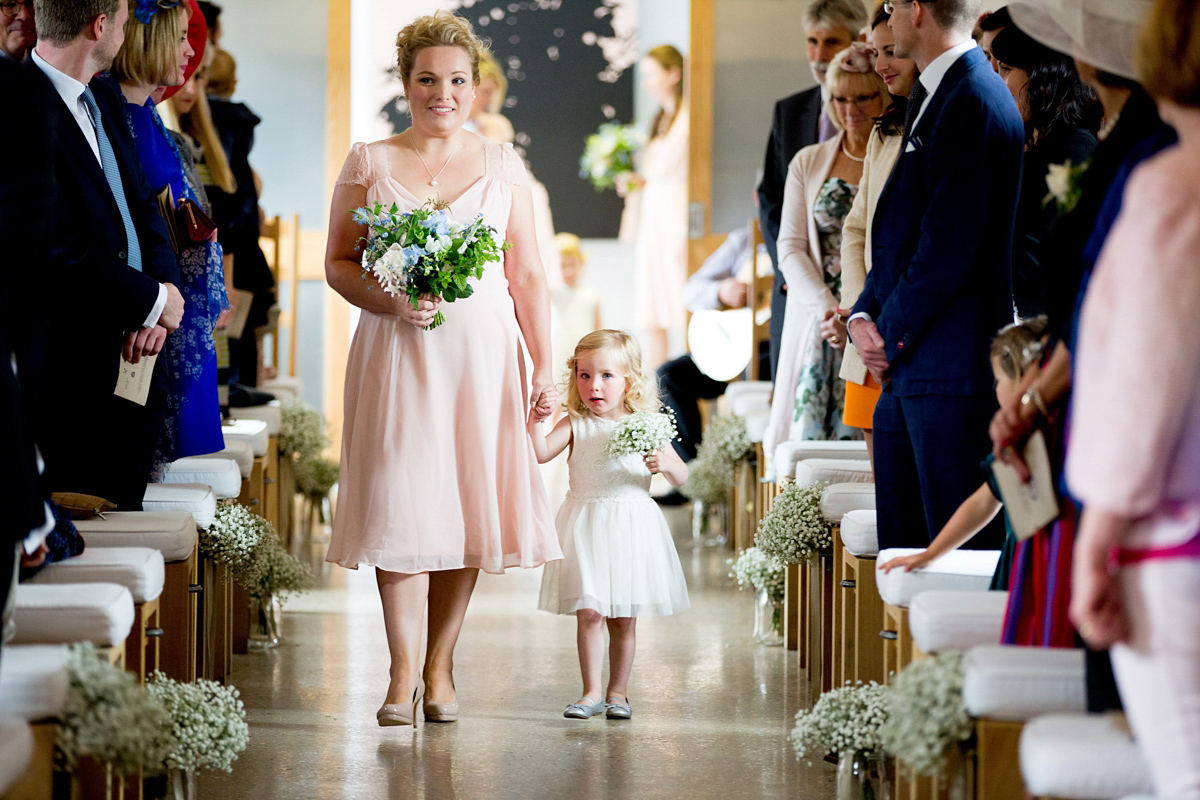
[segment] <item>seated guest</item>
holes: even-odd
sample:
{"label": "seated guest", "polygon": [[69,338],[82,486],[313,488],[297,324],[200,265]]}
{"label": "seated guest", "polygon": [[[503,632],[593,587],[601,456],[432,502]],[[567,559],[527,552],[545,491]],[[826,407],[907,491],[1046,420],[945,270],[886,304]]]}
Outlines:
{"label": "seated guest", "polygon": [[1095,268],[1082,309],[1077,348],[1072,433],[1066,472],[1072,492],[1084,503],[1072,575],[1071,617],[1089,645],[1112,646],[1113,665],[1129,722],[1146,763],[1156,798],[1200,799],[1200,555],[1200,338],[1190,332],[1200,312],[1200,274],[1196,261],[1200,238],[1200,10],[1192,0],[1158,0],[1151,9],[1137,52],[1144,86],[1158,101],[1163,119],[1176,129],[1180,142],[1140,165],[1129,180],[1120,213]]}
{"label": "seated guest", "polygon": [[1104,111],[1094,91],[1082,83],[1071,58],[1038,43],[1015,27],[1007,27],[994,38],[993,47],[998,72],[1017,102],[1026,128],[1025,158],[1014,240],[1012,278],[1014,304],[1018,318],[1032,318],[1046,313],[1046,271],[1055,267],[1042,259],[1041,246],[1058,214],[1060,204],[1048,197],[1047,175],[1052,165],[1084,166],[1091,157]]}
{"label": "seated guest", "polygon": [[54,170],[57,192],[52,213],[48,261],[37,271],[46,284],[26,299],[33,307],[33,330],[41,350],[22,380],[26,384],[33,430],[46,464],[46,483],[51,491],[74,491],[105,497],[123,510],[140,510],[165,412],[166,359],[157,360],[147,399],[140,403],[114,393],[122,363],[138,365],[144,357],[161,353],[169,333],[178,328],[185,310],[178,265],[153,193],[147,182],[126,122],[124,98],[108,83],[92,76],[109,68],[122,43],[129,7],[121,0],[95,0],[81,16],[79,4],[36,0],[39,38],[28,69],[44,92],[54,97]]}
{"label": "seated guest", "polygon": [[[858,192],[843,225],[841,255],[842,279],[840,309],[853,308],[872,264],[872,225],[876,206],[900,151],[908,98],[919,75],[913,59],[895,57],[895,38],[888,24],[890,14],[881,9],[874,18],[869,38],[875,61],[874,70],[882,77],[894,103],[876,122],[876,134],[869,139]],[[843,421],[846,426],[863,430],[869,455],[873,460],[873,413],[882,389],[862,363],[845,331],[844,310],[822,325],[833,325],[833,333],[847,342],[846,354],[839,376],[846,381],[846,397]]]}
{"label": "seated guest", "polygon": [[826,142],[799,150],[789,166],[778,244],[779,264],[787,282],[787,298],[782,346],[775,376],[771,419],[763,445],[770,453],[784,440],[832,440],[861,438],[861,431],[844,424],[845,382],[838,377],[846,338],[828,324],[837,316],[842,288],[841,253],[842,225],[855,199],[875,121],[889,109],[891,101],[884,79],[874,71],[869,45],[856,42],[833,58],[826,75],[831,112],[840,133]]}
{"label": "seated guest", "polygon": [[37,32],[34,17],[34,0],[0,0],[0,59],[7,59],[17,62],[24,61],[37,40]]}
{"label": "seated guest", "polygon": [[[217,318],[227,305],[222,251],[213,234],[209,241],[193,242],[182,235],[176,237],[186,309],[180,329],[171,334],[167,362],[167,411],[156,454],[156,468],[179,458],[216,452],[224,448],[217,391],[217,359],[213,336]],[[111,71],[126,101],[125,116],[151,189],[157,194],[169,188],[174,199],[194,203],[203,210],[207,199],[187,178],[187,162],[156,111],[154,94],[162,87],[177,87],[185,82],[185,69],[191,61],[198,66],[199,58],[185,34],[192,9],[186,1],[169,8],[162,1],[138,5],[138,14],[130,16],[125,25],[125,40]],[[203,34],[196,43],[203,46]]]}
{"label": "seated guest", "polygon": [[[749,284],[741,275],[752,258],[751,235],[749,228],[734,229],[694,275],[689,277],[684,289],[684,303],[688,310],[745,308],[748,302]],[[710,377],[700,370],[689,353],[661,365],[657,373],[662,401],[675,415],[679,438],[672,443],[680,457],[686,461],[694,459],[702,434],[702,427],[698,399],[712,400],[723,395],[728,384]]]}

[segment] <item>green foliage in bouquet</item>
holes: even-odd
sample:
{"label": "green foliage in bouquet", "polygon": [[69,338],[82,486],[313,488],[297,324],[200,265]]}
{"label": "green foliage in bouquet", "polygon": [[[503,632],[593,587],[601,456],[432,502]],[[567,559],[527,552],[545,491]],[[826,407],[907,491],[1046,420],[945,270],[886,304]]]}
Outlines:
{"label": "green foliage in bouquet", "polygon": [[57,736],[57,743],[67,771],[73,771],[80,757],[110,764],[119,775],[130,775],[142,770],[147,776],[163,773],[170,755],[179,746],[170,715],[160,702],[137,683],[133,674],[110,663],[89,643],[71,645],[67,665],[69,686]]}
{"label": "green foliage in bouquet", "polygon": [[584,152],[580,160],[580,178],[590,181],[597,191],[615,188],[617,175],[634,170],[634,154],[644,141],[644,134],[633,126],[610,122],[601,125],[597,132],[586,137]]}
{"label": "green foliage in bouquet", "polygon": [[799,564],[820,553],[832,549],[832,540],[829,528],[821,509],[821,500],[827,484],[819,481],[805,486],[789,485],[785,491],[777,497],[771,510],[760,522],[755,541],[760,549],[767,555],[788,564]]}
{"label": "green foliage in bouquet", "polygon": [[881,728],[897,712],[891,707],[890,688],[872,682],[825,691],[811,709],[799,711],[796,715],[796,723],[789,737],[797,758],[821,758],[828,753],[845,754],[857,751],[867,753],[882,748]]}
{"label": "green foliage in bouquet", "polygon": [[[422,297],[437,297],[448,303],[473,296],[474,288],[467,280],[482,278],[485,265],[499,261],[502,255],[511,245],[500,238],[496,230],[485,223],[481,214],[466,225],[451,219],[447,211],[449,205],[438,201],[430,201],[409,212],[400,212],[395,202],[388,208],[377,202],[369,208],[359,208],[351,211],[354,221],[368,228],[368,235],[362,238],[364,280],[372,274],[384,291],[397,297],[406,297],[416,310]],[[439,310],[426,330],[432,330],[445,322],[445,315]]]}
{"label": "green foliage in bouquet", "polygon": [[248,744],[249,730],[244,707],[237,689],[204,679],[188,684],[167,677],[157,671],[147,683],[147,691],[166,711],[171,719],[176,744],[165,759],[167,768],[189,771],[204,769],[231,771],[233,763]]}
{"label": "green foliage in bouquet", "polygon": [[881,731],[882,742],[886,751],[917,772],[926,775],[937,775],[945,769],[947,749],[972,736],[973,725],[963,700],[963,666],[961,653],[943,653],[911,662],[893,681],[892,715]]}

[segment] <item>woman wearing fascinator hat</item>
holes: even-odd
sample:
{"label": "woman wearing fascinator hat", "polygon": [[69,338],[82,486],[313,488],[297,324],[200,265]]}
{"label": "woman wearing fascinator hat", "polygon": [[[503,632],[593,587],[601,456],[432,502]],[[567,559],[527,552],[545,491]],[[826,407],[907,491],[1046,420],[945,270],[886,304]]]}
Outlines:
{"label": "woman wearing fascinator hat", "polygon": [[[194,0],[133,0],[125,27],[125,40],[115,59],[111,73],[126,100],[126,115],[148,183],[157,193],[169,188],[175,201],[188,200],[207,210],[208,200],[180,148],[159,117],[154,103],[184,84],[200,64],[206,40],[206,26]],[[177,244],[185,311],[180,329],[170,335],[165,353],[168,379],[167,417],[155,454],[156,471],[166,463],[182,457],[216,452],[224,448],[217,392],[217,361],[213,333],[219,315],[228,307],[221,245],[216,242],[215,232],[206,241],[196,242],[181,237]]]}
{"label": "woman wearing fascinator hat", "polygon": [[844,425],[845,383],[838,376],[847,339],[844,327],[836,327],[842,285],[841,268],[842,225],[855,199],[875,121],[888,110],[892,102],[885,80],[875,72],[870,45],[858,41],[832,59],[824,82],[829,94],[829,116],[840,132],[827,141],[801,149],[789,164],[778,241],[779,266],[786,279],[788,292],[780,357],[775,377],[775,400],[764,444],[768,452],[787,439],[837,440],[862,438],[861,431]]}

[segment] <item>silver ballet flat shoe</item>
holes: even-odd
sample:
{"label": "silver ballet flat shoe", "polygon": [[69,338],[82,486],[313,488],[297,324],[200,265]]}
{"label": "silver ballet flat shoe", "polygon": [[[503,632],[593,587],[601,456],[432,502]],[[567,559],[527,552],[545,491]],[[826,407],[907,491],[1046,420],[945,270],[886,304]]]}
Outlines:
{"label": "silver ballet flat shoe", "polygon": [[627,698],[621,702],[615,702],[611,698],[605,702],[606,719],[623,720],[631,719],[632,713],[630,705]]}
{"label": "silver ballet flat shoe", "polygon": [[604,713],[606,707],[604,702],[599,702],[593,703],[590,698],[585,697],[579,702],[568,705],[563,714],[564,718],[579,719],[588,719],[599,714]]}

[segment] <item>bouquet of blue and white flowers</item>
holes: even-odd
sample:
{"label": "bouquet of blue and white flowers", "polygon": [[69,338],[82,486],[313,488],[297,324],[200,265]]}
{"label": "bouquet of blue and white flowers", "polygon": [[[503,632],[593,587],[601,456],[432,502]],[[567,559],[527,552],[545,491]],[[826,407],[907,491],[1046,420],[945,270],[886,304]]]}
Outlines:
{"label": "bouquet of blue and white flowers", "polygon": [[580,161],[580,177],[591,182],[598,191],[615,187],[617,175],[634,170],[634,154],[644,141],[644,135],[633,126],[616,123],[606,123],[601,125],[597,132],[588,136],[585,142],[585,150]]}
{"label": "bouquet of blue and white flowers", "polygon": [[[485,223],[481,214],[469,223],[462,224],[450,219],[445,203],[430,201],[412,211],[400,213],[395,202],[388,208],[377,202],[372,207],[355,209],[352,213],[354,221],[369,228],[368,235],[360,239],[364,244],[362,261],[365,281],[367,274],[374,275],[385,292],[398,297],[405,296],[416,310],[422,297],[436,297],[448,302],[470,297],[475,289],[467,280],[482,278],[485,263],[498,261],[511,244],[499,238],[497,231]],[[444,324],[445,318],[439,309],[426,331]]]}

